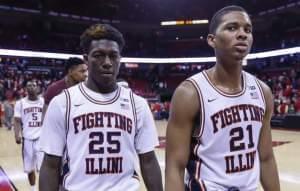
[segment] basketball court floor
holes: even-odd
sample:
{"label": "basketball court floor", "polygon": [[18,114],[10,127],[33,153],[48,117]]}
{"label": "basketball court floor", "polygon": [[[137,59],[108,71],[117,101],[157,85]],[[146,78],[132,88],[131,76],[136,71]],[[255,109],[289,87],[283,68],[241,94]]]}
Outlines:
{"label": "basketball court floor", "polygon": [[[274,151],[278,166],[281,186],[282,191],[300,191],[300,131],[283,130],[273,129],[272,131]],[[26,174],[23,171],[23,165],[21,157],[21,145],[17,145],[14,140],[13,131],[9,131],[4,128],[0,128],[0,191],[29,191],[30,189]],[[160,138],[160,146],[156,150],[157,155],[162,171],[162,175],[164,179],[165,157],[165,143],[166,121],[156,121],[157,128]],[[141,191],[146,190],[142,184]]]}

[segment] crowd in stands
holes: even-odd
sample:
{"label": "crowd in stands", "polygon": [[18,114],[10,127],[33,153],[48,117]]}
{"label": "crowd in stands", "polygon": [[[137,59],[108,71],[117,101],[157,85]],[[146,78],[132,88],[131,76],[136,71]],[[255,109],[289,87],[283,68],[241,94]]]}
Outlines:
{"label": "crowd in stands", "polygon": [[[139,71],[139,69],[132,70],[122,67],[121,77],[127,81],[134,92],[148,99],[155,119],[168,119],[169,106],[172,93],[181,81],[195,73],[206,68],[206,66],[194,64],[189,64],[165,65],[161,64],[154,67],[150,66],[144,70],[149,70],[147,73]],[[49,84],[63,77],[63,61],[52,59],[36,59],[5,57],[0,57],[0,96],[1,106],[0,114],[11,116],[10,105],[13,106],[14,101],[26,95],[24,88],[25,82],[31,79],[35,79],[39,86],[42,95]],[[250,72],[256,74],[258,78],[267,83],[272,90],[274,97],[274,116],[283,116],[287,114],[300,114],[300,54],[277,57],[269,59],[262,59],[251,61],[245,69]],[[163,95],[168,99],[161,99]],[[4,107],[8,111],[5,114]],[[7,125],[10,129],[9,124]]]}

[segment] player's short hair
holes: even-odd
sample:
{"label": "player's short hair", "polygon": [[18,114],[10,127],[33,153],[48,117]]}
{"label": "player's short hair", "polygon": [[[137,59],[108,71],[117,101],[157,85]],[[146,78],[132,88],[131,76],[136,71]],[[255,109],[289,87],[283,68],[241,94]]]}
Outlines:
{"label": "player's short hair", "polygon": [[71,57],[65,61],[65,66],[64,70],[65,74],[67,74],[69,70],[75,66],[79,65],[84,64],[84,63],[83,59],[81,59],[77,57]]}
{"label": "player's short hair", "polygon": [[216,30],[221,23],[222,17],[227,14],[231,12],[237,11],[242,12],[244,12],[248,14],[246,10],[243,8],[239,6],[233,5],[229,6],[227,6],[217,11],[213,16],[210,22],[209,27],[209,33],[211,34],[215,34]]}
{"label": "player's short hair", "polygon": [[37,86],[38,84],[36,79],[30,79],[26,81],[23,82],[25,82],[25,86],[29,85],[27,84],[30,83],[35,83]]}
{"label": "player's short hair", "polygon": [[120,52],[121,52],[125,44],[125,41],[121,32],[115,28],[108,24],[94,24],[84,31],[80,38],[80,45],[84,53],[88,53],[90,48],[90,45],[93,40],[98,40],[105,39],[115,41],[119,46],[119,48]]}

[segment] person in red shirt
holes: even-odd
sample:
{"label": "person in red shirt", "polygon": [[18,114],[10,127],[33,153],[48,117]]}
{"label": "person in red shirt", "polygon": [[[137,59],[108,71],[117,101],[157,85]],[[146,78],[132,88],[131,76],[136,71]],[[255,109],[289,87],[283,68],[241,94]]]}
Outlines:
{"label": "person in red shirt", "polygon": [[44,95],[45,103],[43,109],[43,119],[50,102],[54,97],[62,92],[62,90],[66,89],[80,82],[84,81],[87,77],[87,66],[83,60],[79,58],[75,57],[71,57],[66,61],[65,68],[65,74],[66,74],[64,78],[53,83],[48,87]]}

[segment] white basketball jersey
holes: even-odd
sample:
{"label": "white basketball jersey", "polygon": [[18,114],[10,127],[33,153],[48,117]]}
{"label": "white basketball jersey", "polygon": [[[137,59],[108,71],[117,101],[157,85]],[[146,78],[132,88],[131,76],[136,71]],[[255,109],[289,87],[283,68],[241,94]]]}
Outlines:
{"label": "white basketball jersey", "polygon": [[[67,98],[67,124],[66,152],[69,169],[69,173],[64,176],[63,185],[67,190],[91,190],[95,191],[138,190],[139,186],[139,181],[137,178],[136,167],[138,166],[137,153],[135,143],[135,137],[137,134],[137,119],[135,105],[137,100],[133,99],[138,97],[133,94],[131,90],[121,87],[112,95],[107,95],[111,98],[107,101],[100,101],[95,99],[96,93],[88,89],[82,83],[65,91]],[[149,143],[153,143],[152,135],[149,134]]]}
{"label": "white basketball jersey", "polygon": [[31,140],[39,138],[41,132],[42,122],[42,112],[44,103],[44,99],[41,97],[37,97],[39,98],[35,101],[28,100],[28,96],[17,101],[15,105],[14,113],[14,117],[18,117],[21,118],[22,126],[22,130],[23,138],[27,139],[31,139]]}
{"label": "white basketball jersey", "polygon": [[231,187],[235,187],[242,191],[253,191],[257,189],[258,183],[260,176],[260,169],[258,147],[260,133],[265,110],[265,102],[262,90],[256,78],[250,74],[242,71],[243,81],[243,91],[233,95],[224,93],[212,84],[207,75],[206,70],[189,78],[197,90],[199,95],[201,107],[201,114],[199,123],[192,138],[192,142],[190,158],[187,168],[186,184],[187,190],[226,190]]}

